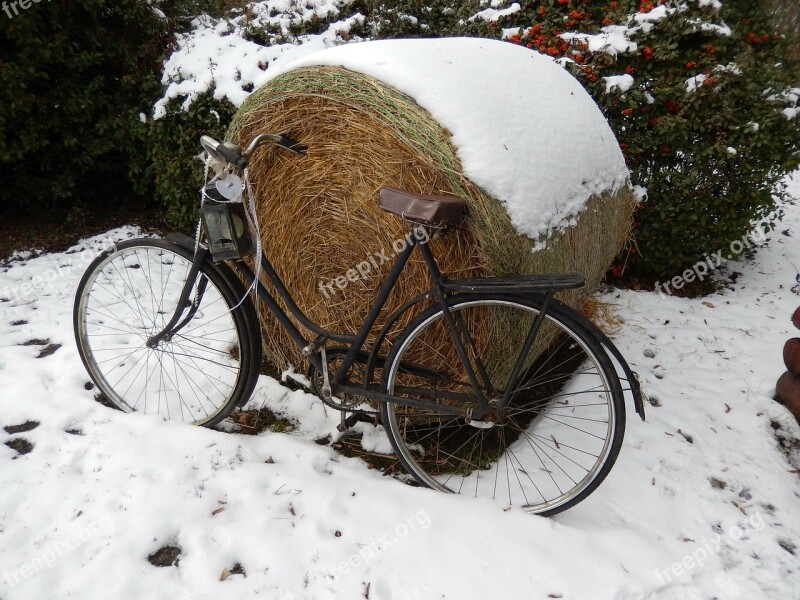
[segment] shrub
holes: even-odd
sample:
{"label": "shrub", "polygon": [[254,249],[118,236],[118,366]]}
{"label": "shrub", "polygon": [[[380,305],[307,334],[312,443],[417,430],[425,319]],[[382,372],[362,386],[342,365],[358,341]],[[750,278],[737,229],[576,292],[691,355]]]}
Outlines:
{"label": "shrub", "polygon": [[[774,191],[782,177],[800,163],[800,118],[794,117],[799,94],[786,94],[796,79],[797,10],[786,0],[742,0],[669,2],[638,0],[521,0],[519,11],[493,21],[474,16],[487,7],[479,0],[342,1],[339,10],[365,15],[362,24],[345,36],[378,37],[464,35],[502,37],[560,59],[594,96],[621,142],[635,183],[647,188],[648,196],[638,211],[634,236],[615,270],[643,277],[672,275],[745,234],[751,221],[766,217],[775,206]],[[201,170],[190,161],[202,132],[221,136],[235,108],[227,101],[215,100],[210,92],[196,100],[188,111],[180,110],[181,97],[172,101],[163,119],[147,118],[161,90],[159,67],[176,32],[188,26],[190,17],[204,11],[220,16],[236,6],[245,23],[243,36],[266,45],[298,41],[298,36],[324,31],[337,15],[308,16],[300,4],[286,4],[287,25],[262,25],[239,0],[164,0],[152,4],[136,0],[38,3],[11,20],[0,14],[0,166],[16,175],[5,182],[6,207],[51,207],[98,178],[121,180],[126,168],[137,193],[157,196],[170,223],[185,228],[192,222]],[[617,48],[596,47],[600,34],[616,38]],[[774,34],[776,18],[792,39]]]}
{"label": "shrub", "polygon": [[206,92],[194,101],[189,110],[184,110],[181,105],[183,99],[177,98],[169,102],[166,115],[158,120],[148,119],[146,124],[138,130],[141,142],[140,154],[131,164],[137,175],[137,191],[144,193],[152,190],[162,209],[165,221],[177,229],[188,230],[194,226],[197,217],[198,191],[202,184],[203,168],[200,162],[191,159],[200,153],[199,138],[205,133],[219,140],[224,139],[225,132],[236,109],[228,100],[214,100],[212,92]]}
{"label": "shrub", "polygon": [[[773,11],[783,0],[742,0],[665,2],[644,0],[521,0],[518,11],[494,20],[475,16],[487,6],[481,1],[360,0],[340,5],[341,10],[365,15],[359,30],[349,34],[372,38],[465,35],[505,38],[556,58],[586,86],[608,119],[623,148],[635,184],[647,189],[647,198],[639,207],[632,239],[613,272],[645,278],[673,275],[740,238],[750,229],[752,221],[767,217],[776,205],[774,193],[782,178],[800,164],[800,118],[793,118],[797,95],[787,94],[798,72],[786,39],[774,33],[776,14],[790,23],[794,10]],[[297,35],[327,27],[329,20],[294,24],[291,31],[251,29],[249,38],[267,44],[295,41]],[[173,214],[184,215],[177,207]]]}
{"label": "shrub", "polygon": [[[773,33],[770,3],[761,1],[725,0],[719,8],[712,3],[687,2],[656,8],[653,2],[614,1],[589,4],[573,0],[551,3],[528,3],[526,16],[532,22],[510,40],[566,60],[566,66],[586,86],[606,115],[621,144],[631,170],[633,182],[647,188],[647,198],[638,209],[633,238],[615,271],[655,277],[675,274],[709,254],[729,246],[752,228],[751,222],[767,218],[776,205],[774,194],[782,178],[800,165],[800,119],[795,117],[796,96],[786,94],[796,76],[783,38]],[[616,22],[628,25],[628,39],[636,43],[627,50],[595,47],[600,37],[562,35],[564,29],[595,32]],[[625,17],[638,9],[651,13],[630,21]],[[628,75],[630,79],[609,81],[607,77]],[[650,19],[665,9],[666,17]]]}
{"label": "shrub", "polygon": [[[0,166],[4,173],[14,173],[4,181],[4,209],[19,210],[30,207],[40,210],[67,205],[100,189],[127,194],[127,177],[130,164],[133,177],[142,177],[142,165],[136,158],[146,154],[139,113],[148,113],[161,90],[160,67],[175,29],[188,24],[186,17],[204,9],[220,12],[231,3],[223,0],[164,0],[157,5],[171,16],[165,19],[150,3],[139,0],[71,0],[35,4],[11,18],[0,12]],[[139,191],[150,191],[140,178],[136,185]]]}
{"label": "shrub", "polygon": [[10,208],[19,208],[33,205],[40,209],[53,207],[59,200],[71,196],[84,178],[101,172],[118,174],[131,144],[128,133],[140,110],[145,109],[158,91],[158,60],[166,44],[167,28],[147,4],[133,0],[87,0],[83,2],[57,2],[36,4],[10,19],[0,13],[0,46],[3,58],[0,64],[0,169],[15,176],[6,178],[4,185]]}

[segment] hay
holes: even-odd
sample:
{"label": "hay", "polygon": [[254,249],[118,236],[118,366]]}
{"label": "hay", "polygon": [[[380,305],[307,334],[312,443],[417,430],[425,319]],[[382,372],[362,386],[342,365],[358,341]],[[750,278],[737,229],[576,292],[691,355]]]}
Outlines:
{"label": "hay", "polygon": [[607,335],[612,336],[620,331],[623,323],[617,318],[614,306],[608,303],[602,301],[595,297],[589,297],[581,309],[581,314],[592,322],[602,331]]}
{"label": "hay", "polygon": [[[285,133],[309,146],[308,156],[302,158],[274,149],[259,151],[251,162],[250,171],[262,226],[263,247],[282,279],[308,317],[322,326],[336,332],[355,332],[364,320],[371,302],[389,270],[389,264],[327,297],[319,288],[381,250],[392,255],[392,242],[404,237],[407,227],[400,219],[377,208],[378,189],[386,184],[419,193],[453,195],[467,199],[469,219],[455,231],[433,239],[430,244],[443,272],[454,278],[462,277],[578,271],[586,275],[587,287],[562,294],[561,299],[578,308],[583,305],[602,277],[629,230],[634,198],[628,189],[591,198],[574,226],[548,240],[544,250],[532,253],[532,240],[516,233],[502,205],[464,177],[448,132],[409,97],[373,78],[338,67],[307,67],[280,75],[256,91],[236,113],[227,138],[243,145],[261,132]],[[378,322],[378,327],[398,305],[431,287],[422,256],[415,252]],[[302,363],[299,352],[273,318],[262,320],[266,355],[280,367]],[[403,327],[413,315],[408,315],[397,327]]]}

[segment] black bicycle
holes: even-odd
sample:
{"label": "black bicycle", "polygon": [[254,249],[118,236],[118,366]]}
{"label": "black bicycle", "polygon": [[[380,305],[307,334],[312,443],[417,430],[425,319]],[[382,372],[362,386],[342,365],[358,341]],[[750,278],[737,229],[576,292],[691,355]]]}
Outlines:
{"label": "black bicycle", "polygon": [[[556,292],[583,286],[583,276],[574,274],[452,280],[441,273],[429,246],[414,236],[397,256],[358,332],[329,332],[310,321],[294,301],[261,248],[241,177],[253,152],[266,143],[303,155],[307,148],[285,136],[262,133],[242,153],[236,145],[202,137],[207,175],[197,239],[172,234],[165,239],[138,239],[120,242],[94,259],[79,284],[74,309],[74,327],[80,355],[93,381],[107,400],[123,411],[137,411],[211,427],[249,399],[259,375],[262,359],[261,329],[253,299],[257,297],[289,334],[310,364],[312,386],[321,400],[343,412],[343,430],[376,411],[398,459],[418,483],[443,491],[486,497],[539,514],[553,514],[569,508],[588,496],[608,474],[620,450],[625,427],[625,391],[632,395],[637,413],[644,419],[644,396],[636,377],[612,342],[586,318],[553,297]],[[458,198],[422,196],[390,188],[381,189],[378,205],[431,234],[442,235],[465,218],[465,202]],[[380,329],[374,326],[411,253],[420,250],[430,273],[431,288],[390,314]],[[407,311],[418,313],[398,335],[389,333]],[[263,284],[270,283],[294,321]]]}

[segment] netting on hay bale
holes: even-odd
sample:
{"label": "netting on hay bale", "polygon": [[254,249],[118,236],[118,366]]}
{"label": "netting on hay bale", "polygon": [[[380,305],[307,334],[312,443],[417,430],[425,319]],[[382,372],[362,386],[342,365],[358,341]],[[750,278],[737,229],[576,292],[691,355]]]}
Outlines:
{"label": "netting on hay bale", "polygon": [[[484,40],[449,39],[370,42],[340,47],[313,55],[260,87],[237,112],[227,138],[243,145],[260,132],[284,133],[308,145],[308,155],[302,158],[273,149],[258,152],[249,165],[262,227],[263,248],[297,302],[313,321],[336,332],[357,332],[391,265],[389,261],[341,289],[322,286],[382,252],[392,258],[394,242],[408,234],[409,224],[377,208],[377,193],[384,184],[418,193],[462,196],[468,203],[468,219],[456,229],[429,242],[443,272],[452,278],[492,275],[580,272],[586,276],[586,287],[561,294],[561,299],[579,309],[596,287],[628,233],[634,202],[620,150],[600,111],[576,81],[556,65],[518,46]],[[518,62],[536,56],[532,77],[543,70],[560,81],[557,94],[584,95],[595,112],[584,116],[567,136],[569,143],[578,144],[567,156],[557,156],[565,142],[551,139],[524,139],[538,128],[503,121],[519,120],[520,108],[535,123],[538,118],[552,120],[552,114],[537,114],[537,100],[518,94],[499,104],[485,86],[509,69],[509,49]],[[440,123],[444,106],[438,109],[439,121],[428,110],[437,103],[400,91],[439,85],[442,103],[457,107],[486,98],[486,119],[499,122],[488,149],[474,151],[457,121],[450,130]],[[380,318],[375,331],[398,306],[431,287],[422,255],[415,252]],[[299,351],[271,317],[262,319],[266,354],[280,367],[302,363]],[[508,167],[486,152],[510,146],[509,128],[515,143],[531,147],[530,164],[518,165],[520,152],[508,157]],[[566,174],[562,197],[540,198],[548,190],[560,190],[551,158],[564,163],[558,170]],[[592,152],[608,154],[593,167],[601,174],[593,180],[584,168]],[[513,339],[520,324],[487,322],[484,329],[499,328]],[[391,76],[376,77],[389,55]],[[519,206],[525,188],[530,188],[531,206]],[[417,313],[410,313],[395,326],[398,331]],[[603,146],[592,147],[599,128]],[[532,150],[543,143],[552,146],[543,152]],[[473,165],[465,172],[463,157]],[[413,84],[403,85],[403,72]],[[555,105],[564,104],[564,98],[554,98]]]}

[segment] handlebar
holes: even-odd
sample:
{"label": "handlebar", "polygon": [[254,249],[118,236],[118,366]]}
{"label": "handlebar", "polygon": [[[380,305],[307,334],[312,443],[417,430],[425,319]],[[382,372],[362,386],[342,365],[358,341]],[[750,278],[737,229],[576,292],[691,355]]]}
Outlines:
{"label": "handlebar", "polygon": [[247,167],[248,161],[235,150],[227,146],[223,143],[217,144],[216,150],[219,155],[238,169],[243,170]]}
{"label": "handlebar", "polygon": [[308,147],[285,135],[264,133],[255,137],[244,152],[240,152],[239,146],[231,143],[220,143],[206,135],[202,136],[200,141],[202,146],[211,157],[217,159],[223,159],[240,170],[244,170],[247,166],[250,158],[257,148],[267,143],[271,143],[299,155],[305,155]]}

